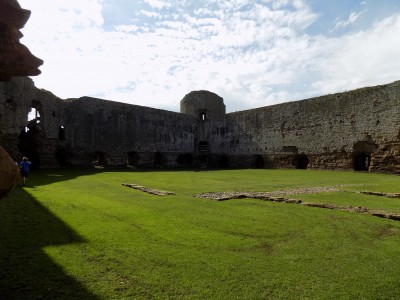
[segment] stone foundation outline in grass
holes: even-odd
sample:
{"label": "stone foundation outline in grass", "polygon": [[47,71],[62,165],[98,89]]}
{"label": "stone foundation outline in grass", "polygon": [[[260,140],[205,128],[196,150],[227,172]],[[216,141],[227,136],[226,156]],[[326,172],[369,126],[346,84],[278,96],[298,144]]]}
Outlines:
{"label": "stone foundation outline in grass", "polygon": [[[233,199],[249,198],[262,200],[266,201],[287,203],[303,205],[304,206],[321,208],[368,214],[376,217],[385,218],[397,221],[400,221],[400,214],[391,213],[391,212],[371,210],[365,207],[341,206],[333,204],[304,202],[301,200],[281,197],[284,195],[299,194],[307,194],[329,192],[335,192],[340,190],[335,186],[333,187],[318,187],[304,188],[270,192],[213,192],[193,195],[194,197],[210,199],[212,200],[223,201]],[[389,194],[374,192],[358,192],[372,195],[385,196],[392,198],[400,198],[400,194]]]}
{"label": "stone foundation outline in grass", "polygon": [[[314,187],[268,192],[214,192],[198,194],[193,195],[194,197],[222,201],[233,199],[249,198],[275,202],[280,202],[303,205],[304,206],[321,208],[368,214],[377,217],[400,221],[400,214],[391,213],[391,212],[371,210],[365,207],[344,206],[340,206],[333,204],[304,202],[301,200],[290,198],[285,198],[281,196],[296,194],[309,194],[331,192],[335,192],[339,191],[339,186],[334,186],[330,187]],[[175,195],[175,193],[167,191],[158,190],[131,183],[124,183],[121,185],[158,196]],[[391,198],[400,198],[400,194],[395,194],[376,192],[363,191],[358,193],[379,196],[383,196]]]}
{"label": "stone foundation outline in grass", "polygon": [[142,191],[147,193],[159,196],[171,195],[175,195],[174,194],[173,192],[158,190],[142,186],[134,184],[124,183],[122,185],[127,187]]}
{"label": "stone foundation outline in grass", "polygon": [[376,196],[382,196],[390,198],[400,198],[400,193],[387,193],[379,192],[365,191],[361,191],[358,193],[364,194]]}

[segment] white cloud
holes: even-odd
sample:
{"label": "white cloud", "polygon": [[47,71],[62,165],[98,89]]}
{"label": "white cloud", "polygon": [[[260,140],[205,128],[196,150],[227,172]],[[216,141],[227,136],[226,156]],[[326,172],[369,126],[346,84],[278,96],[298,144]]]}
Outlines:
{"label": "white cloud", "polygon": [[76,0],[59,0],[55,1],[51,0],[37,0],[33,3],[28,0],[19,0],[20,5],[25,9],[38,8],[33,10],[27,27],[35,27],[35,30],[42,29],[47,29],[50,33],[54,34],[54,30],[65,31],[68,27],[89,26],[100,26],[103,22],[103,18],[101,12],[101,0],[88,0],[84,1]]}
{"label": "white cloud", "polygon": [[172,5],[166,1],[150,0],[145,0],[143,1],[149,5],[154,8],[161,9],[166,7],[170,7]]}
{"label": "white cloud", "polygon": [[153,12],[144,10],[139,11],[142,12],[140,13],[148,17],[158,18],[160,17],[160,13]]}
{"label": "white cloud", "polygon": [[[373,25],[371,29],[338,38],[329,38],[321,34],[314,37],[307,35],[305,29],[317,20],[317,16],[303,0],[260,0],[257,4],[249,0],[221,1],[197,1],[192,13],[184,10],[184,4],[153,0],[146,0],[147,4],[156,10],[150,10],[148,6],[140,10],[157,22],[152,24],[137,22],[116,26],[114,31],[103,31],[102,5],[106,0],[58,0],[20,0],[21,7],[34,10],[23,32],[25,36],[22,40],[35,55],[45,60],[41,75],[33,78],[37,86],[51,91],[62,98],[77,97],[88,95],[124,102],[173,110],[179,110],[179,99],[192,90],[206,89],[217,93],[224,98],[228,111],[250,108],[342,90],[369,84],[388,82],[399,76],[400,67],[396,51],[400,49],[399,32],[400,16],[393,16]],[[360,15],[354,13],[340,26],[347,26],[357,21]],[[178,9],[164,16],[160,10],[167,7]]]}
{"label": "white cloud", "polygon": [[357,13],[355,12],[351,12],[347,20],[338,20],[335,25],[335,30],[336,30],[340,29],[345,28],[354,24],[355,24],[362,14],[362,12]]}
{"label": "white cloud", "polygon": [[334,39],[327,42],[324,51],[331,48],[335,49],[331,57],[326,57],[320,66],[321,80],[316,81],[313,85],[320,93],[328,93],[370,85],[387,83],[396,80],[400,79],[400,61],[398,58],[398,49],[400,49],[400,15],[394,15],[375,24],[370,30],[352,34],[340,40]]}

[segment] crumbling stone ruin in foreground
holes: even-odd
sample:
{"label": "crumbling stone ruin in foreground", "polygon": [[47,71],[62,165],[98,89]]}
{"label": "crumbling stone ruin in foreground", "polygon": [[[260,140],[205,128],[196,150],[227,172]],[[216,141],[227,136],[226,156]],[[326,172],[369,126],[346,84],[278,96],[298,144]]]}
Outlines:
{"label": "crumbling stone ruin in foreground", "polygon": [[203,168],[286,168],[351,170],[398,173],[400,169],[400,80],[387,85],[371,87],[299,101],[280,104],[226,114],[223,99],[214,93],[206,91],[194,91],[186,95],[180,102],[180,113],[86,97],[63,100],[44,90],[37,89],[29,78],[20,77],[0,84],[0,144],[18,161],[22,154],[29,157],[34,167],[49,168],[72,166],[90,166],[94,162],[100,166],[127,166],[134,168],[198,167]]}

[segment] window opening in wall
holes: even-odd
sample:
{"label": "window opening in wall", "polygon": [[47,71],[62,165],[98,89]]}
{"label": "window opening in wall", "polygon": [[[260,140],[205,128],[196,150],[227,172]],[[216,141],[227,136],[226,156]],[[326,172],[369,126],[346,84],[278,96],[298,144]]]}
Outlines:
{"label": "window opening in wall", "polygon": [[35,123],[40,123],[40,112],[35,108],[31,108],[31,110],[28,114],[28,122],[35,120]]}
{"label": "window opening in wall", "polygon": [[65,128],[62,124],[59,128],[59,140],[65,140]]}
{"label": "window opening in wall", "polygon": [[200,118],[200,120],[203,121],[205,121],[207,117],[206,112],[200,112],[200,116],[199,114]]}

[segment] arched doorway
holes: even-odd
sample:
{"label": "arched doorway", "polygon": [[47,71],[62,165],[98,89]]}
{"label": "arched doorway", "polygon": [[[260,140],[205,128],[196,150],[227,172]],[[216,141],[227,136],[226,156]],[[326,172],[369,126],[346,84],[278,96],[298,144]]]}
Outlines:
{"label": "arched doorway", "polygon": [[307,169],[308,167],[309,162],[309,158],[305,154],[302,154],[295,156],[292,162],[292,165],[297,169]]}

